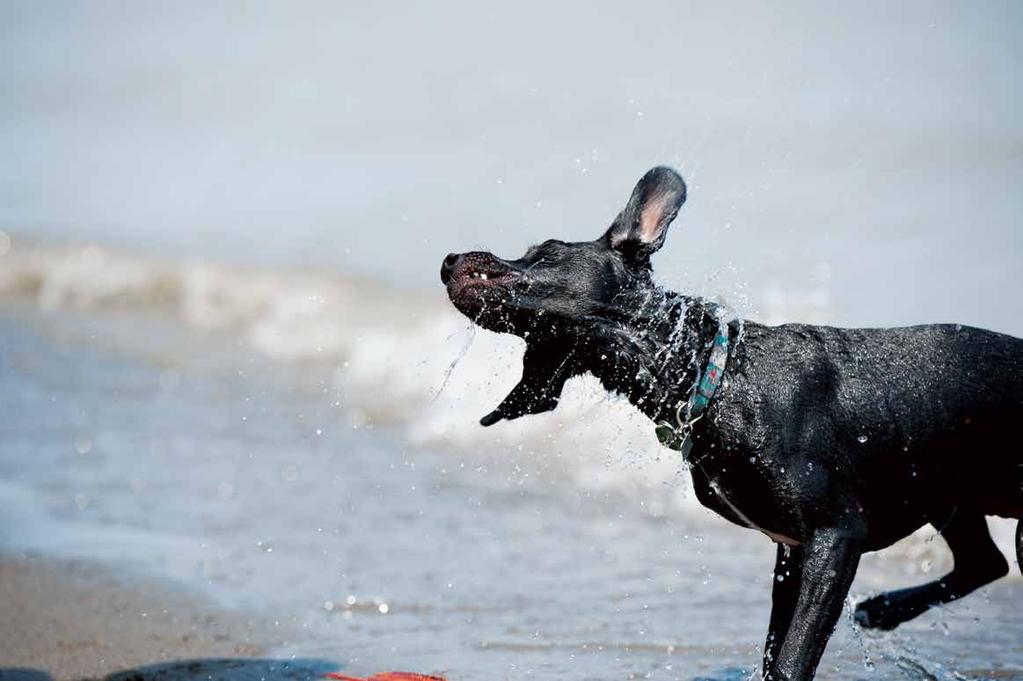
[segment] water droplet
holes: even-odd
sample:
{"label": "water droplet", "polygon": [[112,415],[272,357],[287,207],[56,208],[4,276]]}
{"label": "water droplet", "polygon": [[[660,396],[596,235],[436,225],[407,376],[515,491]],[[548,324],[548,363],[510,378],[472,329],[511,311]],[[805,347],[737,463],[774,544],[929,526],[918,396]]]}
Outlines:
{"label": "water droplet", "polygon": [[282,480],[289,483],[297,481],[299,477],[299,470],[297,466],[293,465],[288,465],[283,468],[281,472]]}
{"label": "water droplet", "polygon": [[88,454],[91,450],[93,445],[92,440],[88,435],[78,435],[74,441],[74,447],[78,454],[83,455]]}
{"label": "water droplet", "polygon": [[234,492],[234,485],[226,481],[219,484],[217,488],[217,493],[220,498],[225,500],[229,499],[233,496]]}
{"label": "water droplet", "polygon": [[868,441],[868,437],[866,434],[862,434],[857,437],[857,441],[862,444],[866,443]]}
{"label": "water droplet", "polygon": [[387,614],[389,611],[389,605],[386,603],[380,603],[378,607],[378,610],[380,614]]}

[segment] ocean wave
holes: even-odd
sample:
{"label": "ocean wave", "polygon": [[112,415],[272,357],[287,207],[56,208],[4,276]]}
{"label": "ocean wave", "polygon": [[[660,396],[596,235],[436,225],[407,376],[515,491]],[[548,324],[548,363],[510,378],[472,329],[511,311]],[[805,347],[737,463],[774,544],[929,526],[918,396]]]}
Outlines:
{"label": "ocean wave", "polygon": [[[221,264],[198,259],[170,260],[92,246],[56,246],[19,242],[0,258],[0,297],[30,299],[45,314],[65,310],[147,310],[172,315],[189,327],[235,334],[255,351],[276,362],[320,363],[347,415],[355,424],[371,421],[398,429],[412,446],[454,452],[468,460],[532,467],[536,474],[589,491],[641,493],[643,507],[655,516],[675,510],[708,516],[695,499],[675,454],[659,446],[648,421],[625,401],[609,395],[592,376],[571,379],[555,412],[482,428],[477,420],[498,404],[519,378],[524,345],[520,339],[475,328],[450,307],[438,283],[436,294],[395,289],[383,283],[316,270]],[[909,572],[924,572],[947,564],[947,550],[925,527],[886,554],[905,563]],[[1007,521],[992,521],[997,543],[1011,556],[1013,526]]]}
{"label": "ocean wave", "polygon": [[173,315],[188,327],[237,334],[249,347],[275,361],[322,363],[352,420],[394,425],[404,430],[412,445],[470,451],[482,460],[495,451],[495,443],[516,448],[548,474],[566,476],[590,490],[650,484],[651,479],[674,488],[664,496],[678,496],[677,462],[662,452],[646,420],[623,401],[608,396],[592,376],[572,379],[556,412],[485,429],[478,425],[479,418],[498,404],[520,377],[523,342],[473,327],[449,305],[439,284],[436,294],[395,289],[379,282],[343,276],[332,272],[222,264],[195,259],[175,261],[98,247],[19,244],[0,261],[0,296],[32,299],[41,311],[51,313],[63,310],[147,310]]}

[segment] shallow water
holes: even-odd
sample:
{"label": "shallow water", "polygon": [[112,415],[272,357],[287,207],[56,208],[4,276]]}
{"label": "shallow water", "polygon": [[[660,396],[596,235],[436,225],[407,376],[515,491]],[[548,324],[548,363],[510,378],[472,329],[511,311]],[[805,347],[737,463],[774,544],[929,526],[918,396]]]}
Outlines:
{"label": "shallow water", "polygon": [[[376,425],[335,380],[331,362],[272,362],[233,332],[192,330],[162,313],[118,310],[46,315],[25,302],[8,302],[0,314],[2,362],[0,477],[0,549],[91,559],[149,577],[168,578],[202,589],[225,606],[255,611],[302,631],[281,653],[334,659],[356,674],[396,668],[444,672],[454,679],[559,678],[742,679],[757,665],[768,612],[773,546],[766,538],[718,520],[687,501],[685,476],[664,473],[665,462],[598,457],[609,479],[624,471],[631,484],[585,484],[592,476],[571,473],[583,460],[568,451],[570,441],[518,447],[508,432],[487,447],[441,437],[414,445],[404,422]],[[893,634],[863,636],[843,619],[822,665],[820,679],[1023,677],[1023,585],[1017,575],[938,612],[927,614]],[[866,560],[853,592],[859,595],[925,580],[919,567],[933,561],[932,574],[948,566],[938,540],[916,542]]]}

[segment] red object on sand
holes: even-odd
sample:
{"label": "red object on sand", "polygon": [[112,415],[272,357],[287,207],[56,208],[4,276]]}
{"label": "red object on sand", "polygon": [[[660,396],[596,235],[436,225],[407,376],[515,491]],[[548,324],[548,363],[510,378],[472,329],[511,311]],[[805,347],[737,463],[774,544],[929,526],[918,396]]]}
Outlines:
{"label": "red object on sand", "polygon": [[341,681],[448,681],[443,677],[434,676],[405,672],[384,672],[372,676],[365,679],[343,675],[339,673],[328,673],[324,677]]}

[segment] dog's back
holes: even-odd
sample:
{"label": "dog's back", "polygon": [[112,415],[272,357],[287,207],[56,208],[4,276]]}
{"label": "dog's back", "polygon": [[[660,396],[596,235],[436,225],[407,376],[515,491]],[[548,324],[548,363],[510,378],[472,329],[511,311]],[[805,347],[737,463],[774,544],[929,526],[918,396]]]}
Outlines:
{"label": "dog's back", "polygon": [[804,449],[826,449],[855,468],[849,482],[861,488],[862,499],[876,499],[879,510],[891,504],[928,506],[969,504],[990,515],[1023,517],[1023,448],[1015,437],[1023,420],[1023,340],[1002,334],[958,325],[934,325],[889,329],[845,329],[806,325],[748,326],[743,345],[739,384],[752,392],[749,399],[785,416],[765,415],[774,425],[782,424],[783,431],[775,436],[791,451],[794,442]]}

